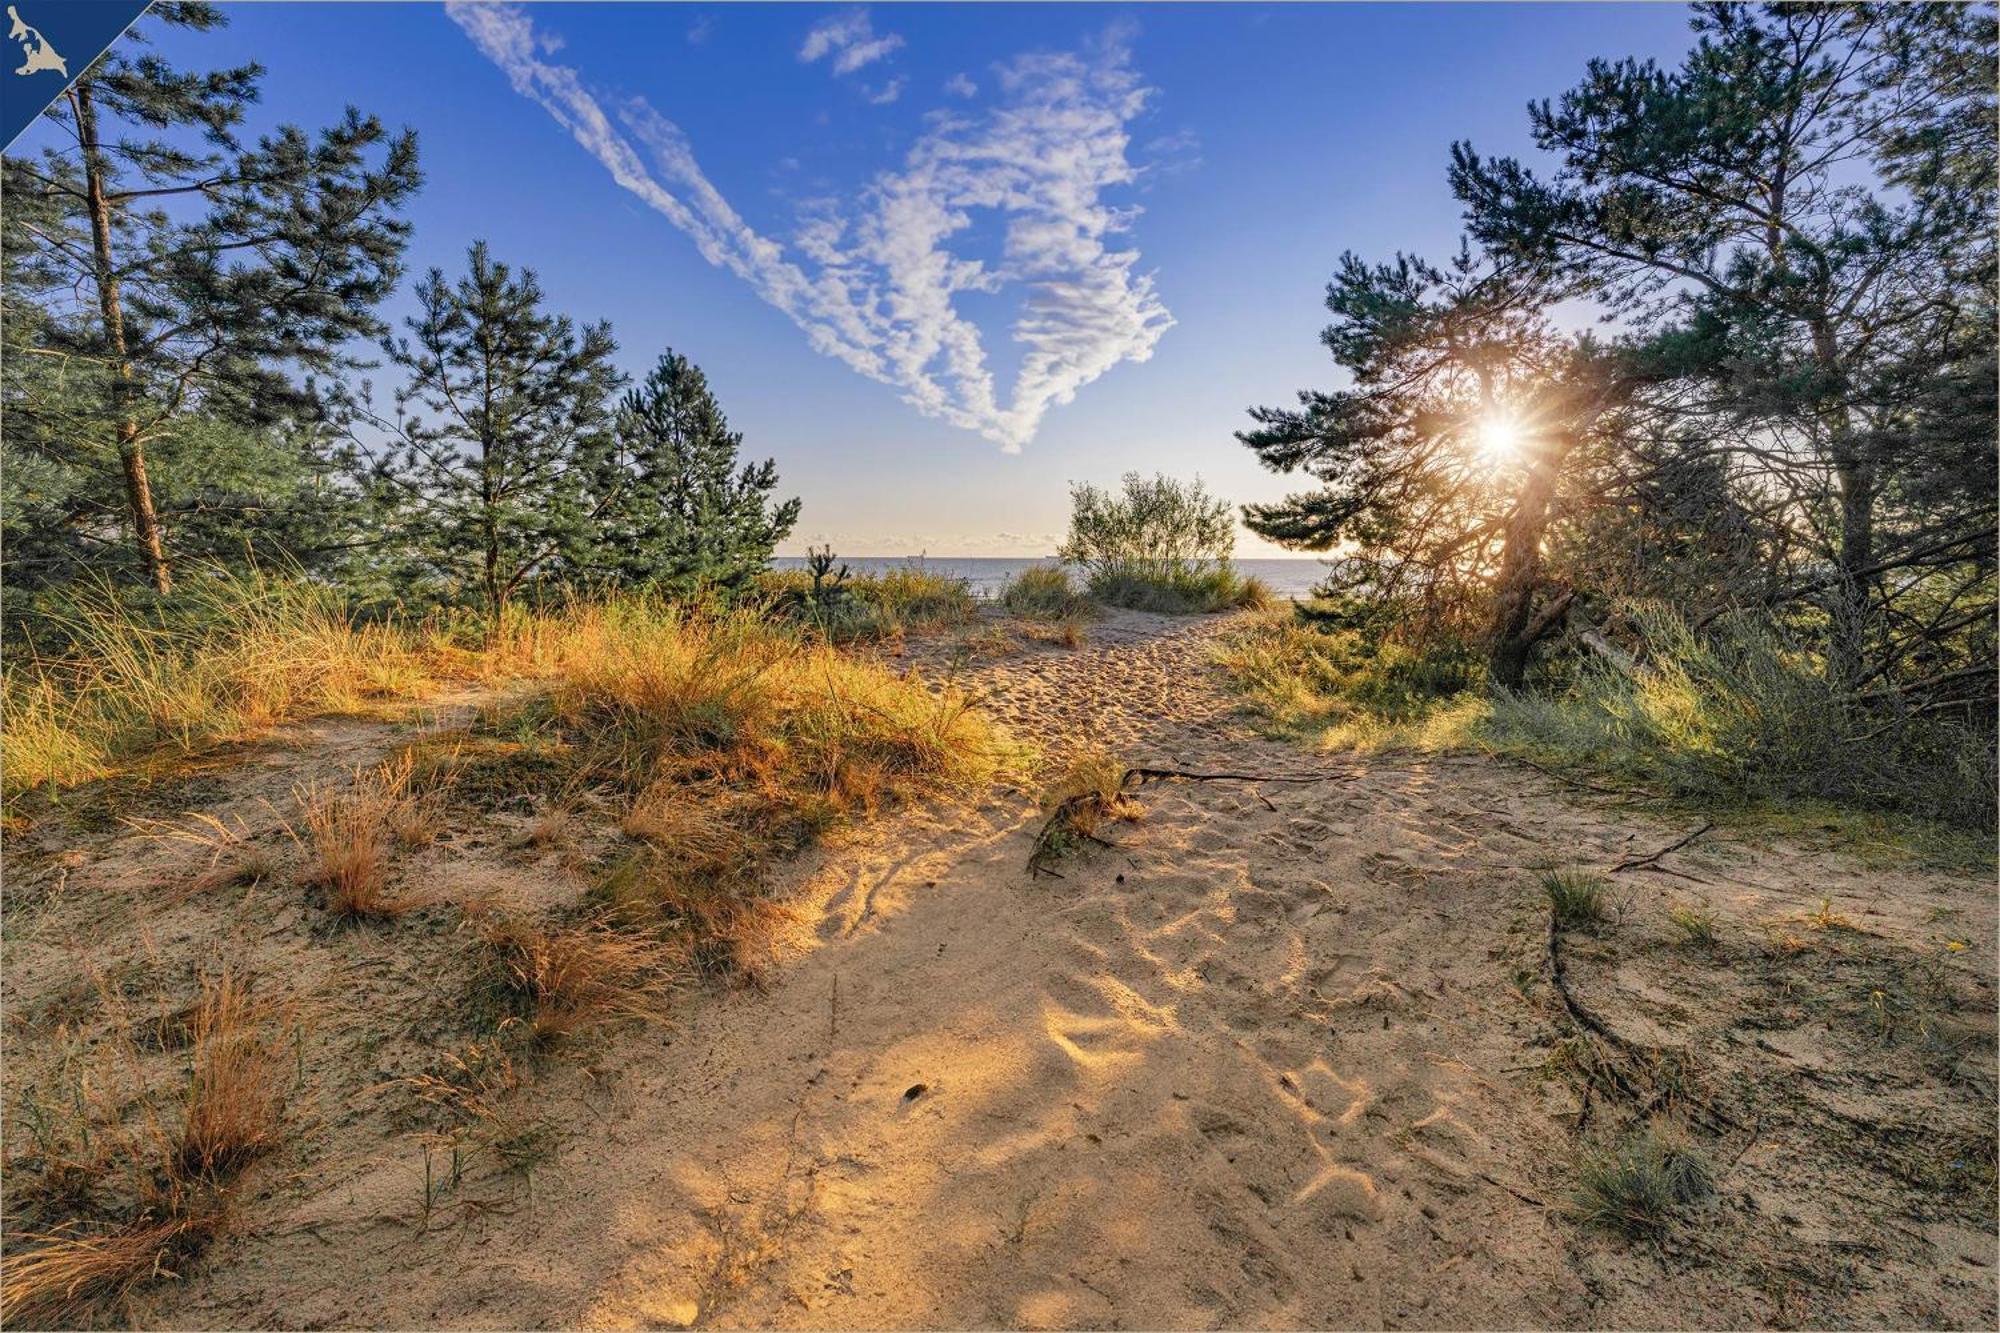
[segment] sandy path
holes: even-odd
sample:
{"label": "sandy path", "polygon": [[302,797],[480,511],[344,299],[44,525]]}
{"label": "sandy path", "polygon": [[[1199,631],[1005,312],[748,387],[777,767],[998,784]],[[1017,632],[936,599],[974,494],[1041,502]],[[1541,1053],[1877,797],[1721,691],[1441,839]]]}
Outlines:
{"label": "sandy path", "polygon": [[[1082,731],[1131,761],[1276,772],[1352,768],[1353,780],[1320,786],[1172,786],[1148,790],[1144,820],[1115,831],[1122,846],[1065,862],[1062,879],[1031,880],[1023,868],[1038,817],[1025,795],[999,796],[978,809],[910,812],[797,867],[798,934],[765,990],[695,997],[674,1030],[624,1039],[587,1069],[556,1073],[541,1090],[568,1125],[561,1158],[449,1227],[412,1231],[415,1160],[408,1152],[272,1185],[256,1228],[157,1312],[179,1325],[1056,1327],[1679,1325],[1809,1322],[1982,1326],[1994,1319],[1993,1237],[1974,1212],[1912,1198],[1881,1152],[1857,1163],[1833,1145],[1867,1127],[1991,1123],[1993,962],[1990,951],[1947,961],[1976,1027],[1943,1075],[1902,1047],[1849,1030],[1842,971],[1818,1008],[1794,999],[1847,963],[1934,956],[1945,931],[1987,942],[1995,932],[1990,886],[1951,876],[1884,871],[1800,846],[1709,838],[1668,862],[1678,874],[1623,874],[1618,928],[1573,953],[1577,987],[1637,1037],[1718,1051],[1710,1075],[1741,1114],[1738,1130],[1709,1142],[1724,1198],[1701,1228],[1660,1251],[1581,1231],[1559,1214],[1575,1145],[1576,1091],[1542,1069],[1560,1029],[1535,978],[1544,942],[1529,868],[1559,860],[1606,866],[1687,830],[1625,810],[1580,807],[1545,778],[1473,758],[1321,760],[1249,734],[1211,678],[1206,644],[1219,625],[1121,614],[1079,650],[1039,649],[962,671],[1015,730],[1047,745]],[[1675,903],[1704,903],[1723,913],[1728,982],[1690,966],[1663,921]],[[1824,897],[1858,924],[1831,964],[1813,941],[1796,986],[1768,934],[1796,928]]]}

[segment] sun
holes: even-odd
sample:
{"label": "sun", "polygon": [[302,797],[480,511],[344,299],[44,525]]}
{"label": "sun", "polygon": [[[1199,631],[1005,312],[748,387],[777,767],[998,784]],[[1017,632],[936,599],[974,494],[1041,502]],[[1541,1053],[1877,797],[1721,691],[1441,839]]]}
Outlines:
{"label": "sun", "polygon": [[1482,418],[1477,431],[1477,445],[1480,456],[1491,465],[1506,461],[1518,453],[1521,446],[1521,432],[1517,423],[1510,416],[1494,415]]}

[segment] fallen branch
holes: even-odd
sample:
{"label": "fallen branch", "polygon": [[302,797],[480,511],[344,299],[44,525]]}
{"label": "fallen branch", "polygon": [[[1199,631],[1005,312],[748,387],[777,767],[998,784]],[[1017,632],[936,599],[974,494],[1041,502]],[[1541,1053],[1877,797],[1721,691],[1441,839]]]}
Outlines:
{"label": "fallen branch", "polygon": [[1712,821],[1705,821],[1701,826],[1671,844],[1645,856],[1626,860],[1613,867],[1609,873],[1619,873],[1627,870],[1653,866],[1667,855],[1682,849],[1712,830],[1715,826]]}
{"label": "fallen branch", "polygon": [[1126,770],[1118,786],[1121,791],[1134,789],[1159,781],[1177,780],[1193,782],[1238,781],[1261,783],[1300,784],[1354,780],[1359,774],[1351,772],[1293,775],[1279,775],[1229,772],[1205,772],[1145,767],[1133,767]]}

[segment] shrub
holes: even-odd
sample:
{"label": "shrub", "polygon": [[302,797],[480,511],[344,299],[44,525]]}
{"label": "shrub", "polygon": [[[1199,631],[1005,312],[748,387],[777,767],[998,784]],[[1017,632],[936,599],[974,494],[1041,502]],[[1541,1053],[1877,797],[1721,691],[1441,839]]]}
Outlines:
{"label": "shrub", "polygon": [[1091,596],[1108,605],[1169,615],[1211,614],[1238,609],[1268,608],[1274,598],[1267,585],[1258,579],[1244,577],[1226,562],[1161,568],[1145,565],[1106,565],[1093,572],[1088,583]]}
{"label": "shrub", "polygon": [[1073,484],[1070,532],[1060,552],[1062,560],[1082,567],[1093,580],[1102,571],[1120,569],[1155,575],[1228,561],[1234,545],[1234,514],[1228,502],[1210,495],[1199,479],[1187,484],[1160,473],[1150,480],[1133,471],[1122,478],[1121,491],[1114,493],[1087,483]]}

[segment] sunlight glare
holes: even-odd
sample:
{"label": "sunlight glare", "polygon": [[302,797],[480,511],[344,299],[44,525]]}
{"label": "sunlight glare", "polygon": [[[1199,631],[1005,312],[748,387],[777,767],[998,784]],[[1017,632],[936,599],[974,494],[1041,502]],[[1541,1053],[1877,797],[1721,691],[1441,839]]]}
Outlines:
{"label": "sunlight glare", "polygon": [[1481,421],[1478,433],[1478,447],[1481,457],[1490,464],[1504,462],[1518,452],[1520,445],[1520,432],[1517,425],[1511,418],[1503,416],[1488,416]]}

